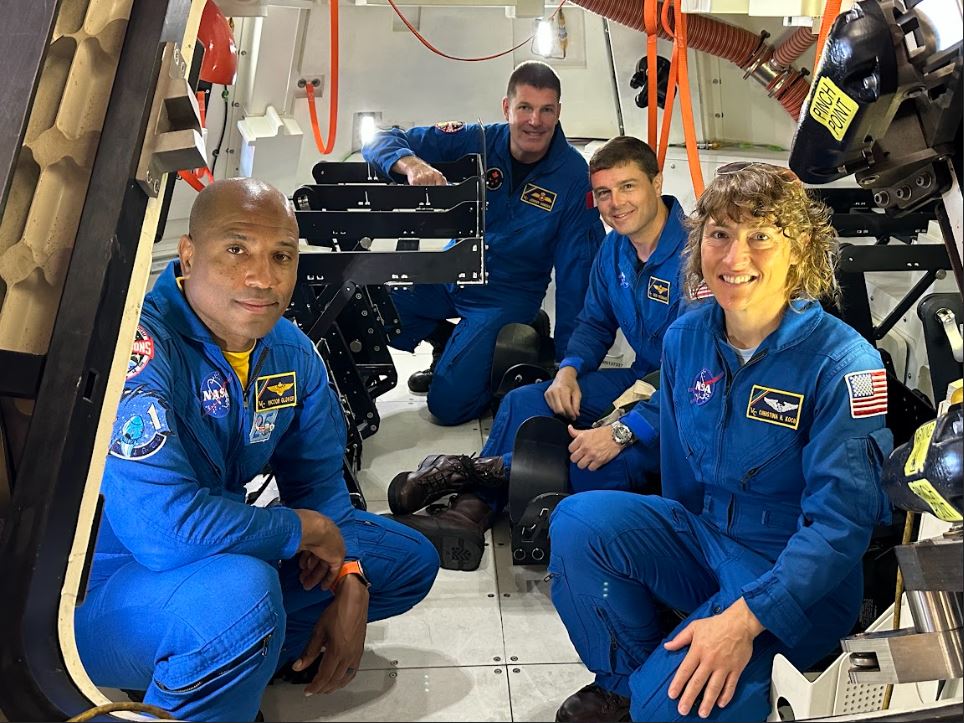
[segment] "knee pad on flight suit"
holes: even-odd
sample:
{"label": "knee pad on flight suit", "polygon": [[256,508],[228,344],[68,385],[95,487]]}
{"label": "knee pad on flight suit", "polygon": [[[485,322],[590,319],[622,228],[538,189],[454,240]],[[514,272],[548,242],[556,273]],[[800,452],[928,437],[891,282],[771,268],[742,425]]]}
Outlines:
{"label": "knee pad on flight suit", "polygon": [[513,564],[546,565],[549,557],[549,521],[552,511],[568,495],[569,481],[569,436],[565,423],[553,417],[532,417],[521,425],[514,441],[511,471],[509,477],[509,493],[508,506],[511,529]]}

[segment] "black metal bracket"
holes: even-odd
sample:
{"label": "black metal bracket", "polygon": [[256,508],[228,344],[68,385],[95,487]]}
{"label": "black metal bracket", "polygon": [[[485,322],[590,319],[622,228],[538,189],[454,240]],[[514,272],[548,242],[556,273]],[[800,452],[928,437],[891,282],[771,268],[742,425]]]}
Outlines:
{"label": "black metal bracket", "polygon": [[0,350],[0,368],[3,372],[0,376],[0,397],[35,398],[39,389],[47,356],[4,350]]}

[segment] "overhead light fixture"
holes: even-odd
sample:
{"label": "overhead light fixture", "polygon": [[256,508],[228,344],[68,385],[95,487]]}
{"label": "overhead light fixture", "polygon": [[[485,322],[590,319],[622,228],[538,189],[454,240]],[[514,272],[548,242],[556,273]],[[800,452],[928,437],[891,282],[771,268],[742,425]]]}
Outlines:
{"label": "overhead light fixture", "polygon": [[546,58],[565,59],[568,42],[568,33],[566,27],[565,17],[561,9],[550,17],[535,18],[533,28],[533,36],[531,46],[531,52],[535,55]]}
{"label": "overhead light fixture", "polygon": [[374,116],[370,114],[363,114],[360,119],[359,130],[360,142],[363,147],[369,144],[374,138],[377,132],[376,120]]}

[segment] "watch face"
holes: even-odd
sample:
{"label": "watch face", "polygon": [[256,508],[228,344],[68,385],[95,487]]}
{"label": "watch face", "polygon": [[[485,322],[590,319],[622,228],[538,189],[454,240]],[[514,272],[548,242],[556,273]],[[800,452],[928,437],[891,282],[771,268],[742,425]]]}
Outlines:
{"label": "watch face", "polygon": [[627,444],[632,438],[632,432],[627,426],[618,422],[612,425],[613,437],[616,442],[621,445]]}

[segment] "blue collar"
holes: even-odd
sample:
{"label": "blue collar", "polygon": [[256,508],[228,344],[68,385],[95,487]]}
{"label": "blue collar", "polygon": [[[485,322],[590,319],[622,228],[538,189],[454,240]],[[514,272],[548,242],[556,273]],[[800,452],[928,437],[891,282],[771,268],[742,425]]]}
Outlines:
{"label": "blue collar", "polygon": [[[810,300],[799,299],[791,301],[784,313],[779,325],[772,333],[761,342],[754,356],[763,351],[776,352],[802,343],[813,333],[825,314],[819,302]],[[709,323],[718,344],[729,348],[725,330],[725,319],[722,307],[713,301],[709,319]]]}

